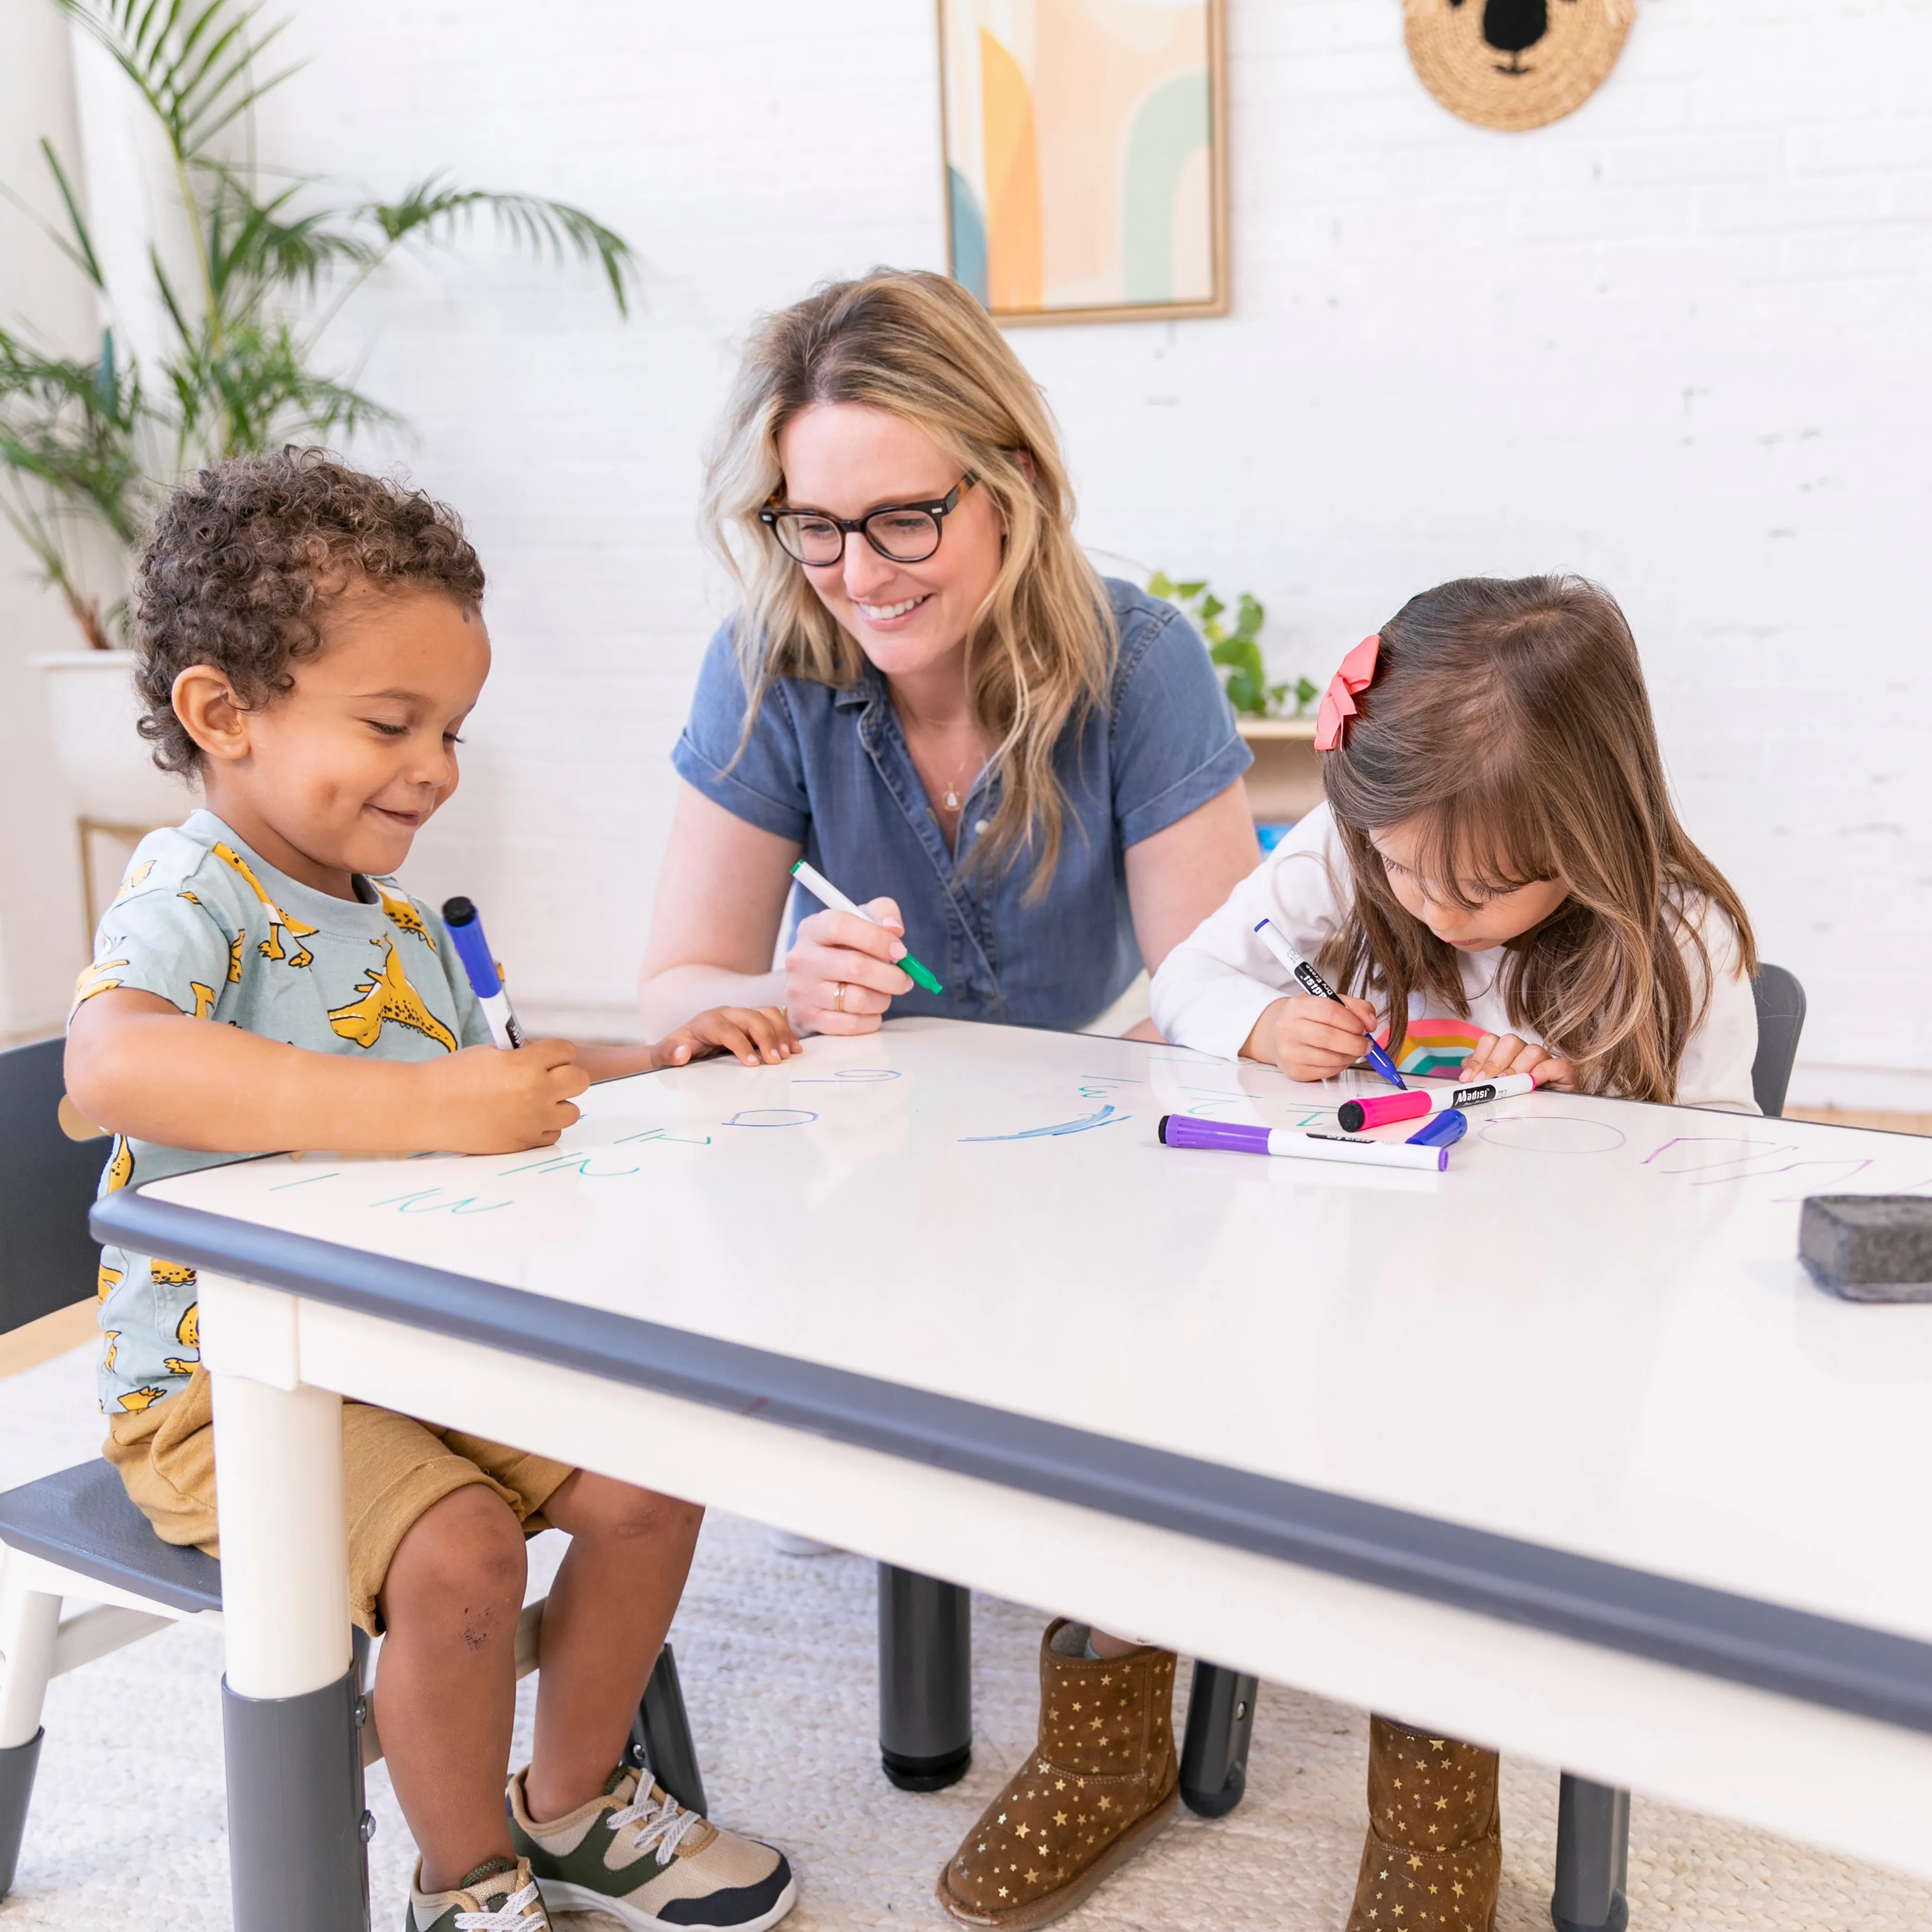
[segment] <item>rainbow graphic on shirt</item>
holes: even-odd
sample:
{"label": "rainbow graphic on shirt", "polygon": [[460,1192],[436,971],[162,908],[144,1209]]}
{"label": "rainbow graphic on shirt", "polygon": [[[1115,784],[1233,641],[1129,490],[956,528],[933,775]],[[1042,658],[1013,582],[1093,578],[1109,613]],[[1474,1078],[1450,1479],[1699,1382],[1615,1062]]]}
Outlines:
{"label": "rainbow graphic on shirt", "polygon": [[1453,1076],[1460,1071],[1484,1030],[1466,1018],[1426,1017],[1412,1020],[1399,1050],[1392,1056],[1400,1071],[1406,1076]]}

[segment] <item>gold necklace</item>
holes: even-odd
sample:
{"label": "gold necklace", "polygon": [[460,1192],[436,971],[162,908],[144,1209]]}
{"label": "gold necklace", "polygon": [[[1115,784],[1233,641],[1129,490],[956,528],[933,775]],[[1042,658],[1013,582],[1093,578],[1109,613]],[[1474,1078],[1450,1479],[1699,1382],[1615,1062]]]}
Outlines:
{"label": "gold necklace", "polygon": [[[945,784],[941,808],[956,814],[962,809],[963,802],[958,785],[964,775],[966,766],[973,758],[974,751],[970,747],[968,753],[958,763],[952,778]],[[948,728],[921,718],[908,706],[905,712],[913,722],[929,730],[941,730]],[[970,729],[971,719],[964,721]]]}
{"label": "gold necklace", "polygon": [[962,759],[956,770],[952,779],[947,782],[944,794],[943,808],[950,812],[956,813],[962,808],[962,801],[957,788],[958,779],[963,776],[965,764],[973,754],[969,752],[965,759]]}

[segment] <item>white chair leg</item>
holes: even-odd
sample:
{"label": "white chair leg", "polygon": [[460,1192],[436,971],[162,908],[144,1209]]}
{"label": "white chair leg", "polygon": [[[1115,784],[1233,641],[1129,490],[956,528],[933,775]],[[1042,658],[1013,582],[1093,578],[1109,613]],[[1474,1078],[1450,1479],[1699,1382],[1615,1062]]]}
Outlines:
{"label": "white chair leg", "polygon": [[20,1566],[0,1553],[0,1899],[10,1890],[31,1797],[40,1741],[40,1719],[47,1684],[52,1673],[62,1600],[58,1595],[26,1588]]}
{"label": "white chair leg", "polygon": [[20,1580],[20,1565],[0,1560],[0,1751],[29,1743],[39,1730],[46,1689],[52,1672],[62,1601],[60,1596],[28,1588]]}

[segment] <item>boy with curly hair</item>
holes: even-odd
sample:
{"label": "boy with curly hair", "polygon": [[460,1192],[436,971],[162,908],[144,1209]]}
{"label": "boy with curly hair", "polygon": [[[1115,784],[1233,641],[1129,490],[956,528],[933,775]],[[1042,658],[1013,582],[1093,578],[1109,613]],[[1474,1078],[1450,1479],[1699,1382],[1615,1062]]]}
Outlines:
{"label": "boy with curly hair", "polygon": [[[797,1043],[777,1010],[715,1009],[646,1048],[587,1049],[554,1040],[499,1052],[437,916],[393,880],[416,832],[456,788],[458,735],[489,669],[482,568],[453,513],[312,450],[208,470],[172,494],[141,556],[136,584],[142,730],[163,768],[200,776],[206,806],[142,841],[100,929],[69,1024],[66,1083],[77,1106],[116,1134],[102,1191],[271,1150],[506,1152],[554,1144],[590,1082],[728,1049],[749,1065],[782,1060]],[[352,1402],[342,1412],[352,1617],[384,1641],[374,1700],[394,1790],[420,1851],[405,1932],[542,1932],[548,1905],[604,1911],[630,1928],[770,1927],[796,1897],[786,1859],[691,1814],[620,1762],[628,1729],[682,1588],[702,1514],[695,1506],[470,1436]],[[163,1539],[218,1553],[212,1417],[191,1268],[109,1247],[100,1264],[101,1403],[111,1422],[104,1452]],[[554,1525],[573,1539],[548,1599],[532,1760],[506,1790],[526,1533]]]}

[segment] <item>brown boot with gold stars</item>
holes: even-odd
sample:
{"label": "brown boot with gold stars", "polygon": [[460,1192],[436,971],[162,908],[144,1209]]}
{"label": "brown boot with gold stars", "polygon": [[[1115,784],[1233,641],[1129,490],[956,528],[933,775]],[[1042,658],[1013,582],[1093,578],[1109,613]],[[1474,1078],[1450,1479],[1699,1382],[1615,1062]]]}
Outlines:
{"label": "brown boot with gold stars", "polygon": [[1406,1728],[1372,1715],[1368,1781],[1370,1823],[1347,1932],[1492,1932],[1496,1911],[1501,1866],[1497,1754],[1490,1750]]}
{"label": "brown boot with gold stars", "polygon": [[954,1920],[970,1926],[1013,1929],[1044,1926],[1069,1912],[1173,1820],[1177,1808],[1178,1763],[1171,1726],[1174,1654],[1148,1648],[1106,1660],[1088,1657],[1088,1627],[1057,1619],[1042,1638],[1039,1746],[990,1804],[938,1877],[938,1901]]}

